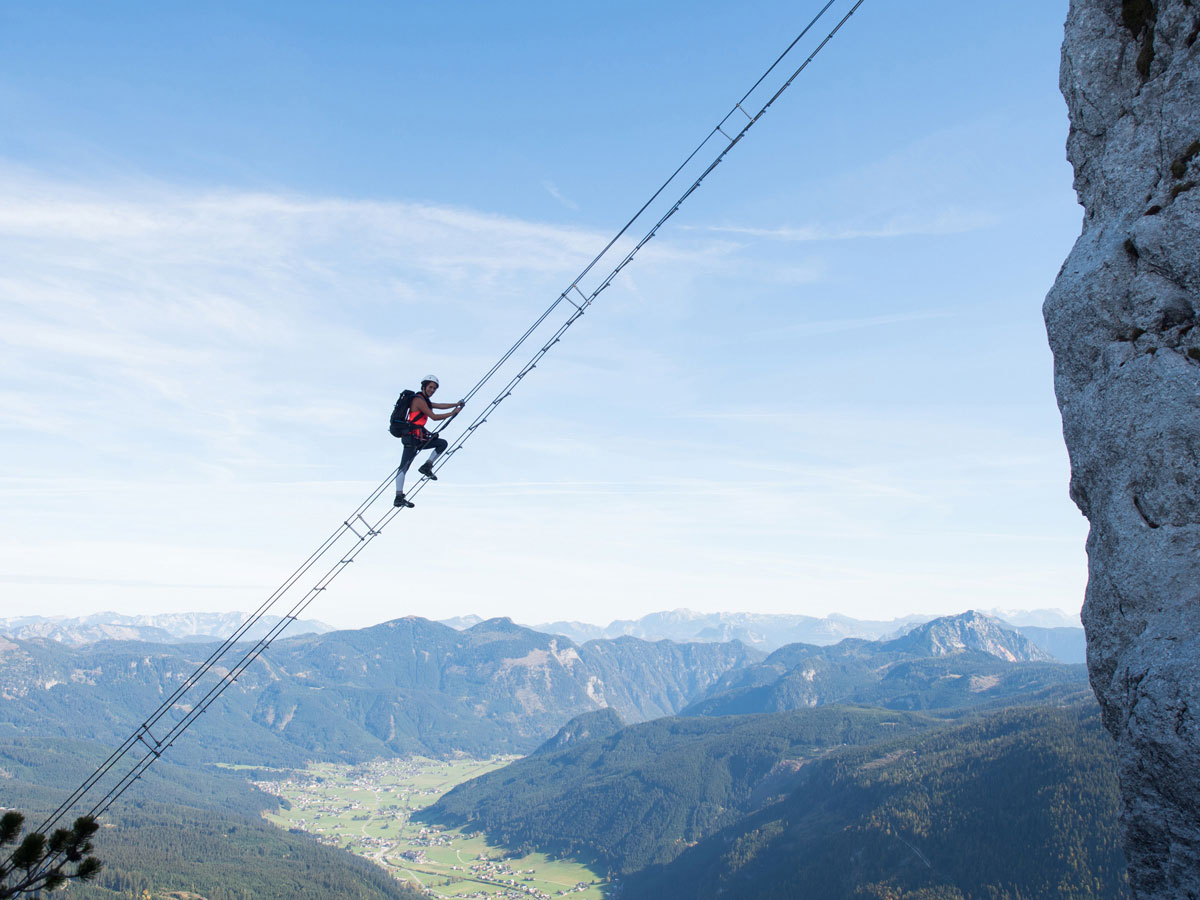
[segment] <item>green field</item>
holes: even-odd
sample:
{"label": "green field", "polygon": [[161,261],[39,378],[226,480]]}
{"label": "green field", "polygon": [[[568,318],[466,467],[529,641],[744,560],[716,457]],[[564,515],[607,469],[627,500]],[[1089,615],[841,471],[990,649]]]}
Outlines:
{"label": "green field", "polygon": [[285,799],[290,806],[266,817],[281,828],[307,831],[326,844],[343,848],[377,862],[402,880],[420,884],[434,896],[449,898],[540,898],[567,896],[581,900],[600,900],[607,895],[601,876],[580,862],[538,853],[516,856],[487,842],[482,834],[428,827],[410,821],[411,812],[427,807],[457,784],[505,766],[512,758],[438,760],[416,757],[357,765],[315,764],[303,771],[281,771],[277,780],[254,782],[260,789]]}

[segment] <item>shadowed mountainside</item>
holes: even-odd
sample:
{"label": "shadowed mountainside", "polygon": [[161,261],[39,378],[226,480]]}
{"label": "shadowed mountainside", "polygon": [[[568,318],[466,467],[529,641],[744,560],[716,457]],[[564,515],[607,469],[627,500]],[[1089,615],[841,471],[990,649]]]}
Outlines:
{"label": "shadowed mountainside", "polygon": [[1055,898],[1061,900],[1129,897],[1117,819],[1120,804],[1113,747],[1101,728],[1097,708],[1091,701],[1065,708],[1016,708],[972,721],[868,747],[844,749],[803,767],[790,794],[686,849],[669,864],[644,870],[628,878],[622,896],[630,900],[714,900],[719,897],[764,900],[786,897],[856,900],[903,897],[907,900],[966,900],[970,898]]}
{"label": "shadowed mountainside", "polygon": [[482,828],[493,838],[511,846],[556,847],[596,854],[616,872],[626,874],[671,859],[685,846],[737,820],[770,796],[783,794],[805,761],[847,744],[869,743],[933,726],[939,721],[931,716],[874,709],[831,707],[765,716],[709,718],[666,718],[613,730],[617,724],[598,712],[576,718],[562,732],[530,756],[455,788],[421,815],[423,821]]}
{"label": "shadowed mountainside", "polygon": [[632,898],[868,898],[902,897],[914,900],[962,900],[969,897],[1126,897],[1116,815],[1119,803],[1112,750],[1091,700],[1063,707],[1015,708],[984,715],[941,716],[845,706],[725,718],[664,719],[615,730],[617,723],[583,715],[535,753],[501,770],[459,786],[423,814],[428,822],[481,828],[493,839],[515,848],[587,852],[626,880],[620,896]]}

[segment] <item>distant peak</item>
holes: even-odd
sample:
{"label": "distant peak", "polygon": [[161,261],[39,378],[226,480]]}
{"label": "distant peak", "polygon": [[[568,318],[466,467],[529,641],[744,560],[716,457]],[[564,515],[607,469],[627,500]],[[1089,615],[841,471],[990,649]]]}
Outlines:
{"label": "distant peak", "polygon": [[478,636],[493,635],[536,635],[540,638],[548,638],[548,636],[534,631],[524,626],[514,623],[509,616],[486,619],[462,631],[465,634]]}
{"label": "distant peak", "polygon": [[972,610],[960,614],[941,617],[918,626],[903,636],[887,643],[890,648],[926,656],[942,656],[971,651],[982,652],[992,656],[1014,662],[1053,661],[1053,657],[1036,646],[1007,623]]}

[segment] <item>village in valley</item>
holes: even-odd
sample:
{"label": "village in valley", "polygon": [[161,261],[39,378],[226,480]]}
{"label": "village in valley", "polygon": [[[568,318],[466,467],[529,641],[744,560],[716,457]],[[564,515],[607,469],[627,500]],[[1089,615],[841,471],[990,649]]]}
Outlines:
{"label": "village in valley", "polygon": [[281,828],[309,833],[323,843],[362,855],[434,897],[479,900],[552,900],[561,896],[579,900],[599,900],[609,895],[602,875],[577,861],[539,853],[519,854],[490,844],[480,832],[430,826],[410,820],[412,813],[431,805],[457,784],[507,765],[513,757],[443,760],[414,757],[355,765],[316,764],[303,771],[278,771],[273,779],[253,782],[258,788],[287,802],[266,818]]}

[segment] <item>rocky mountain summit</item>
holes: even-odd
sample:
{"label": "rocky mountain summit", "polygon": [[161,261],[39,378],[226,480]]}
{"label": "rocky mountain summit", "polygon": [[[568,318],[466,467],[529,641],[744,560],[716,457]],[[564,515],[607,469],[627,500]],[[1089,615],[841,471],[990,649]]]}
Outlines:
{"label": "rocky mountain summit", "polygon": [[899,638],[884,644],[885,648],[928,657],[943,656],[973,650],[1010,662],[1050,662],[1055,659],[1052,655],[1034,645],[1028,638],[1000,621],[972,610],[960,615],[941,617],[916,628]]}
{"label": "rocky mountain summit", "polygon": [[1138,898],[1200,897],[1200,592],[1200,172],[1200,5],[1190,0],[1071,0],[1062,53],[1061,86],[1070,113],[1068,152],[1085,215],[1080,236],[1045,302],[1044,313],[1054,358],[1055,386],[1071,463],[1071,496],[1089,520],[1089,578],[1084,612],[1090,678],[1117,746],[1131,887]]}

